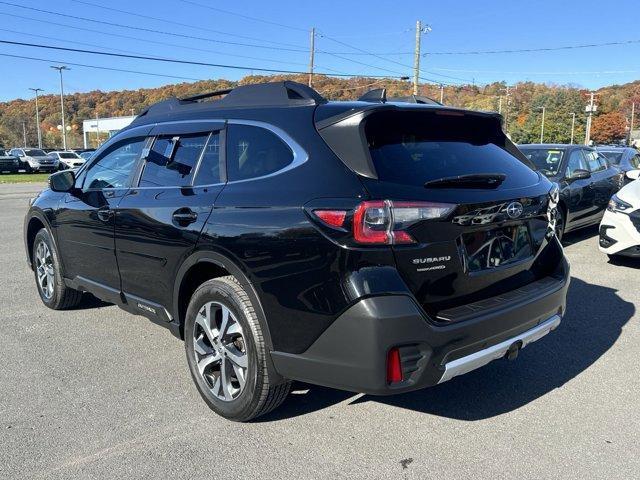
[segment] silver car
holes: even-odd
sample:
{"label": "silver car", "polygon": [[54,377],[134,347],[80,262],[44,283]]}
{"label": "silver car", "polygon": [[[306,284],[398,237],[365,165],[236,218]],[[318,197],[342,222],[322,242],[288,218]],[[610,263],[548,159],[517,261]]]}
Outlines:
{"label": "silver car", "polygon": [[49,155],[40,149],[30,148],[14,148],[8,153],[11,155],[17,157],[22,164],[28,171],[45,172],[50,172],[57,171],[59,166],[59,159]]}

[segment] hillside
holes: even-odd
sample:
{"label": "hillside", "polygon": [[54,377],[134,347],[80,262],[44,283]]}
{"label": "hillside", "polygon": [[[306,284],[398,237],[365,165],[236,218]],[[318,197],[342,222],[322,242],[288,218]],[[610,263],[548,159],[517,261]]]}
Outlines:
{"label": "hillside", "polygon": [[[540,140],[541,107],[546,106],[545,142],[570,142],[572,113],[576,113],[575,142],[583,142],[586,120],[585,107],[588,101],[588,92],[577,87],[523,82],[509,88],[510,96],[506,97],[506,84],[496,83],[481,87],[470,85],[444,88],[444,104],[473,109],[498,111],[502,96],[502,113],[506,117],[507,129],[514,141],[521,143],[536,142]],[[82,121],[90,118],[129,115],[140,112],[148,105],[171,96],[182,97],[242,84],[285,79],[290,79],[306,83],[307,76],[248,76],[238,82],[215,80],[167,85],[163,87],[125,91],[76,93],[65,96],[66,119],[72,130],[68,137],[70,147],[80,147],[82,143]],[[596,142],[607,143],[623,139],[627,134],[632,102],[640,103],[640,80],[632,83],[601,88],[597,93],[598,114],[594,120],[592,137]],[[27,144],[37,145],[34,100],[18,99],[0,104],[0,145],[8,146],[23,145],[23,121],[27,132]],[[406,95],[412,93],[409,82],[399,80],[343,79],[315,76],[314,87],[328,99],[345,100],[356,98],[371,88],[387,87],[389,96]],[[61,144],[60,134],[56,127],[60,122],[59,95],[51,94],[40,97],[40,115],[44,147],[55,147]],[[441,91],[437,85],[421,85],[420,94],[439,99]]]}

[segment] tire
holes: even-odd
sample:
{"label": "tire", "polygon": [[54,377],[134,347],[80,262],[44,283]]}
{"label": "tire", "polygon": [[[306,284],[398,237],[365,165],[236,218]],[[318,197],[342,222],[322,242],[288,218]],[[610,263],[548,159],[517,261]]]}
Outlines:
{"label": "tire", "polygon": [[80,303],[82,296],[82,292],[68,287],[64,283],[61,266],[58,253],[47,229],[42,228],[37,233],[34,240],[32,253],[34,274],[39,295],[43,303],[48,307],[54,310],[62,310],[74,307]]}
{"label": "tire", "polygon": [[194,292],[187,310],[184,329],[186,356],[192,378],[200,394],[209,407],[220,416],[233,421],[246,422],[272,411],[281,404],[289,393],[291,382],[287,381],[276,385],[271,384],[267,367],[268,350],[264,340],[264,336],[253,306],[246,292],[232,275],[206,281]]}

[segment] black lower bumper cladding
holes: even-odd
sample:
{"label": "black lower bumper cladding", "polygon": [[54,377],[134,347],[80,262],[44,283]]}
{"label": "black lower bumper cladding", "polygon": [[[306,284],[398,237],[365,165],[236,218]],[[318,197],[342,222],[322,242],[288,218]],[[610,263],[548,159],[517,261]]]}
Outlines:
{"label": "black lower bumper cladding", "polygon": [[[460,322],[446,325],[436,323],[429,319],[411,296],[405,295],[376,296],[360,300],[346,311],[302,354],[271,352],[276,371],[287,378],[352,391],[378,395],[385,395],[410,391],[434,385],[460,374],[478,367],[507,352],[512,345],[519,347],[537,339],[557,327],[564,312],[569,281],[569,266],[564,258],[559,274],[541,281],[540,289],[529,288],[527,296],[520,295],[512,301],[500,305],[493,302],[485,302],[491,306]],[[404,375],[401,382],[388,385],[386,377],[387,351],[399,347]]]}

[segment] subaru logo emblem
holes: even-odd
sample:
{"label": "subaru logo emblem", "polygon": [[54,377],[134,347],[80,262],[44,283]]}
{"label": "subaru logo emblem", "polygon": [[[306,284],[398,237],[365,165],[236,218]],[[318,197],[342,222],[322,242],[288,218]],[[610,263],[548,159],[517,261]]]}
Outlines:
{"label": "subaru logo emblem", "polygon": [[517,218],[521,216],[523,212],[523,205],[519,202],[512,202],[507,206],[506,211],[508,216],[513,219]]}

